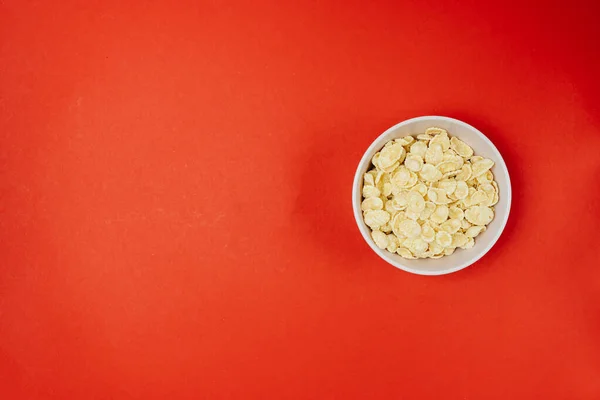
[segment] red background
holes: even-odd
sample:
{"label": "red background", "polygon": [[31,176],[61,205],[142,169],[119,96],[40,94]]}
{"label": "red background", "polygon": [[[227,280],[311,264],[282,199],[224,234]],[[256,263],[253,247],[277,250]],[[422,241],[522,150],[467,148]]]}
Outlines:
{"label": "red background", "polygon": [[[471,0],[395,2],[391,1],[39,1],[3,0],[0,11],[0,398],[11,399],[600,399],[600,260],[597,237],[600,212],[599,8],[594,1],[489,3]],[[353,220],[350,194],[353,174],[363,151],[383,130],[405,118],[429,114],[449,115],[475,125],[492,139],[504,155],[513,179],[513,210],[504,236],[484,259],[463,271],[442,278],[409,275],[382,262],[364,243]]]}

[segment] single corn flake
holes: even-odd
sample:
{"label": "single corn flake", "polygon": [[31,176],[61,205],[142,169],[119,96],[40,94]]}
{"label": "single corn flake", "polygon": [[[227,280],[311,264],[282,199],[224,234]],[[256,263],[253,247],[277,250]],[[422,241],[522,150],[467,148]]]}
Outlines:
{"label": "single corn flake", "polygon": [[461,170],[455,175],[455,179],[458,181],[467,181],[471,178],[472,174],[472,169],[470,164],[464,164],[461,168]]}
{"label": "single corn flake", "polygon": [[427,196],[429,200],[436,204],[448,204],[452,202],[451,199],[448,198],[444,189],[434,188],[433,187],[428,190],[428,192]]}
{"label": "single corn flake", "polygon": [[433,145],[438,144],[440,144],[444,153],[445,152],[450,149],[450,141],[448,135],[439,134],[435,136],[429,141],[429,145],[430,149]]}
{"label": "single corn flake", "polygon": [[423,182],[419,182],[409,190],[414,191],[416,191],[422,195],[424,197],[427,193],[428,188],[427,187]]}
{"label": "single corn flake", "polygon": [[388,244],[386,248],[386,250],[387,250],[393,253],[396,252],[396,251],[400,244],[398,238],[393,234],[388,234],[387,236]]}
{"label": "single corn flake", "polygon": [[494,216],[494,212],[490,207],[480,206],[474,206],[469,208],[469,209],[465,211],[465,217],[471,224],[476,225],[486,225],[491,222]]}
{"label": "single corn flake", "polygon": [[363,197],[366,198],[375,197],[379,197],[381,193],[379,189],[374,186],[364,186],[362,192]]}
{"label": "single corn flake", "polygon": [[388,246],[389,242],[388,238],[386,234],[378,230],[374,230],[371,234],[373,240],[377,247],[381,249],[385,249]]}
{"label": "single corn flake", "polygon": [[449,207],[449,218],[461,221],[464,219],[464,211],[458,207],[456,206],[453,206]]}
{"label": "single corn flake", "polygon": [[459,139],[453,136],[450,140],[450,145],[453,150],[460,156],[466,158],[470,158],[473,154],[473,149],[464,142]]}
{"label": "single corn flake", "polygon": [[410,147],[410,154],[419,156],[423,159],[428,149],[428,145],[422,142],[414,142]]}
{"label": "single corn flake", "polygon": [[466,236],[469,237],[474,238],[478,236],[481,232],[485,231],[485,226],[470,226],[465,232]]}
{"label": "single corn flake", "polygon": [[438,143],[434,143],[430,142],[429,147],[426,151],[424,157],[425,161],[429,164],[436,165],[443,161],[443,149],[442,145]]}
{"label": "single corn flake", "polygon": [[449,208],[445,205],[438,205],[435,209],[433,213],[431,215],[430,220],[438,224],[441,224],[447,220],[449,215]]}
{"label": "single corn flake", "polygon": [[411,252],[411,251],[406,248],[403,247],[399,247],[396,251],[397,254],[404,258],[409,259],[416,259],[416,258]]}
{"label": "single corn flake", "polygon": [[409,171],[417,172],[421,170],[423,166],[423,160],[421,156],[414,154],[408,154],[404,162],[404,164]]}
{"label": "single corn flake", "polygon": [[452,255],[454,253],[455,249],[455,247],[448,247],[444,249],[444,255],[447,256]]}
{"label": "single corn flake", "polygon": [[437,127],[430,127],[425,130],[425,134],[428,135],[437,135],[439,134],[447,136],[448,134],[448,133],[445,129]]}
{"label": "single corn flake", "polygon": [[382,169],[389,167],[399,161],[402,156],[403,152],[405,151],[401,144],[394,143],[389,146],[385,147],[380,151],[379,164]]}
{"label": "single corn flake", "polygon": [[452,238],[451,234],[445,231],[440,231],[436,233],[436,239],[435,239],[437,243],[438,244],[444,248],[451,246],[452,242]]}
{"label": "single corn flake", "polygon": [[481,160],[476,162],[472,164],[473,177],[477,178],[478,177],[484,174],[488,171],[494,166],[494,162],[492,160],[488,159],[483,159]]}
{"label": "single corn flake", "polygon": [[429,201],[425,201],[424,208],[421,212],[419,219],[425,221],[429,220],[436,208],[436,206],[433,202]]}
{"label": "single corn flake", "polygon": [[416,238],[411,240],[407,243],[409,249],[413,254],[421,256],[427,251],[428,247],[428,243],[419,237]]}
{"label": "single corn flake", "polygon": [[407,207],[408,211],[416,213],[420,213],[424,210],[425,206],[425,201],[422,195],[416,191],[412,191],[408,193],[408,203]]}
{"label": "single corn flake", "polygon": [[445,180],[438,181],[437,184],[437,188],[442,189],[446,192],[447,195],[451,195],[455,191],[457,186],[457,182],[455,180],[447,179],[443,179]]}
{"label": "single corn flake", "polygon": [[434,229],[427,223],[424,223],[421,228],[421,237],[425,242],[430,243],[434,241],[435,239],[436,233]]}
{"label": "single corn flake", "polygon": [[403,146],[407,146],[413,142],[414,140],[415,139],[411,136],[409,135],[402,138],[395,139],[394,142],[399,144]]}
{"label": "single corn flake", "polygon": [[443,174],[451,173],[457,171],[461,168],[461,164],[460,166],[459,163],[454,160],[449,160],[451,161],[444,161],[438,164],[436,167],[439,171]]}
{"label": "single corn flake", "polygon": [[427,182],[433,182],[437,181],[442,178],[442,173],[432,165],[430,164],[425,164],[419,173],[420,177]]}
{"label": "single corn flake", "polygon": [[469,238],[464,234],[460,232],[457,232],[453,234],[452,239],[452,247],[461,247],[467,244]]}
{"label": "single corn flake", "polygon": [[462,246],[460,247],[463,249],[469,249],[473,247],[475,243],[474,238],[470,237],[468,237],[467,242]]}
{"label": "single corn flake", "polygon": [[399,229],[402,234],[408,238],[415,238],[420,236],[421,232],[421,226],[416,222],[410,219],[406,219],[401,221],[399,225]]}
{"label": "single corn flake", "polygon": [[389,213],[383,210],[369,210],[365,212],[364,219],[366,224],[372,229],[376,229],[384,225],[389,221],[391,217]]}
{"label": "single corn flake", "polygon": [[361,209],[364,211],[371,210],[382,210],[383,208],[383,201],[378,197],[369,197],[363,201],[361,205]]}
{"label": "single corn flake", "polygon": [[467,185],[464,181],[457,181],[457,186],[454,192],[454,194],[458,200],[461,200],[466,198],[469,194],[469,189]]}
{"label": "single corn flake", "polygon": [[440,225],[440,226],[442,230],[452,234],[457,233],[461,226],[461,224],[460,220],[454,219],[448,219],[448,220]]}

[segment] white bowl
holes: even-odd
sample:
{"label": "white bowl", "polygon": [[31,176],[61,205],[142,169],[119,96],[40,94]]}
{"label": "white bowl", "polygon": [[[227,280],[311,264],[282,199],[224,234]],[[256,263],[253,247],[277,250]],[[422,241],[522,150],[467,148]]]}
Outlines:
{"label": "white bowl", "polygon": [[[362,236],[374,252],[384,260],[396,267],[408,272],[424,275],[441,275],[458,271],[474,263],[486,254],[494,245],[504,230],[510,212],[512,192],[509,174],[505,163],[500,153],[491,141],[480,131],[468,124],[453,118],[438,116],[423,116],[404,121],[388,129],[375,140],[364,154],[358,166],[353,183],[353,208],[356,221]],[[458,249],[451,255],[436,259],[418,259],[412,260],[403,258],[386,250],[379,249],[374,243],[370,234],[370,228],[364,223],[361,207],[362,197],[363,175],[372,167],[371,160],[374,154],[378,151],[390,140],[408,135],[415,135],[432,126],[444,128],[449,132],[450,136],[455,136],[464,141],[473,148],[476,155],[492,159],[496,163],[492,170],[499,189],[499,200],[495,207],[495,216],[493,220],[487,227],[486,231],[476,237],[474,247],[466,250]]]}

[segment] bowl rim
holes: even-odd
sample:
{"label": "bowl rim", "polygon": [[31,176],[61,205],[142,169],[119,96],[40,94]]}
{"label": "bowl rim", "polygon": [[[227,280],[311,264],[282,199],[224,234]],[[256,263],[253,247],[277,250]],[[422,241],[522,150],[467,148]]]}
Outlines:
{"label": "bowl rim", "polygon": [[[362,236],[372,250],[383,260],[397,268],[413,274],[429,276],[435,276],[449,274],[463,269],[473,264],[482,258],[496,243],[504,231],[510,214],[512,201],[512,186],[508,169],[502,155],[490,139],[478,129],[467,123],[458,119],[444,116],[430,115],[415,117],[400,122],[387,129],[374,140],[364,153],[360,160],[356,170],[353,182],[352,198],[353,212],[357,225]],[[462,125],[472,130],[484,140],[490,147],[497,157],[496,165],[498,166],[505,172],[508,186],[506,213],[497,232],[488,245],[484,248],[472,259],[446,269],[435,271],[421,270],[409,267],[398,262],[384,253],[388,250],[379,249],[372,241],[370,235],[370,230],[364,222],[360,205],[362,198],[362,192],[360,186],[362,179],[362,175],[361,171],[365,165],[371,162],[371,154],[378,149],[380,140],[390,132],[402,126],[414,123],[433,119],[438,120],[443,120]]]}

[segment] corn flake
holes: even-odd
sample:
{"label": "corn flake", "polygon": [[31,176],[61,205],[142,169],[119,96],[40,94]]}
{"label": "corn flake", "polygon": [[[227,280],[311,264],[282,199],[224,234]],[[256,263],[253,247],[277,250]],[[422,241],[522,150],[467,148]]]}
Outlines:
{"label": "corn flake", "polygon": [[389,213],[383,210],[369,210],[365,211],[364,218],[366,224],[373,229],[376,229],[384,225],[389,221],[391,217]]}
{"label": "corn flake", "polygon": [[407,146],[414,141],[414,137],[409,135],[402,138],[395,139],[394,142],[399,144],[402,146]]}
{"label": "corn flake", "polygon": [[442,173],[434,166],[430,164],[424,164],[419,174],[422,179],[427,182],[433,182],[437,181],[442,178]]}
{"label": "corn flake", "polygon": [[383,209],[383,201],[378,197],[369,197],[363,201],[361,205],[361,209],[364,211],[371,210],[379,210]]}
{"label": "corn flake", "polygon": [[467,158],[471,157],[473,154],[473,149],[465,143],[459,139],[453,136],[450,140],[450,146],[458,155],[462,157]]}
{"label": "corn flake", "polygon": [[430,127],[425,130],[425,134],[428,135],[442,135],[446,136],[449,134],[448,133],[445,129],[437,127]]}
{"label": "corn flake", "polygon": [[416,222],[411,219],[405,219],[400,222],[399,226],[399,230],[405,237],[410,238],[415,238],[420,236],[421,232],[421,226]]}
{"label": "corn flake", "polygon": [[372,230],[371,236],[377,247],[381,249],[385,249],[388,246],[389,242],[388,238],[386,234],[378,230],[374,230],[373,232]]}
{"label": "corn flake", "polygon": [[417,172],[421,170],[423,166],[423,160],[421,156],[414,154],[410,154],[406,156],[404,163],[404,164],[409,171]]}
{"label": "corn flake", "polygon": [[406,259],[416,259],[416,258],[411,252],[411,251],[406,248],[402,247],[399,247],[396,251],[397,254]]}
{"label": "corn flake", "polygon": [[438,143],[434,143],[430,142],[429,147],[426,151],[424,157],[425,161],[429,164],[436,165],[443,161],[443,149],[442,145]]}
{"label": "corn flake", "polygon": [[452,238],[451,234],[445,231],[439,231],[436,233],[436,237],[435,241],[442,247],[445,248],[451,246],[452,242]]}
{"label": "corn flake", "polygon": [[428,145],[424,143],[419,141],[414,143],[410,146],[410,154],[418,156],[422,158],[423,159],[428,149]]}
{"label": "corn flake", "polygon": [[379,197],[381,193],[379,189],[374,186],[364,186],[362,192],[363,197],[366,198],[375,197]]}
{"label": "corn flake", "polygon": [[448,204],[452,202],[452,200],[448,198],[445,190],[444,189],[434,188],[433,187],[428,190],[427,196],[429,200],[436,204]]}
{"label": "corn flake", "polygon": [[436,223],[437,224],[441,224],[447,220],[449,215],[449,208],[445,205],[438,205],[435,209],[430,218],[430,220]]}

